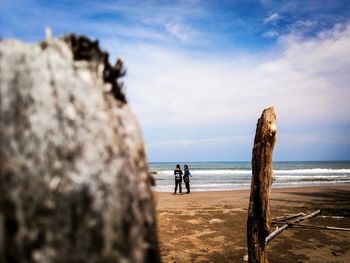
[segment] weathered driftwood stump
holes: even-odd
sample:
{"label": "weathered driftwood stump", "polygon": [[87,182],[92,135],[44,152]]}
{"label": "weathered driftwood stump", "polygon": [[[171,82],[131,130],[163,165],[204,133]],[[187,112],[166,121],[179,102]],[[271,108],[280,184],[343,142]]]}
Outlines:
{"label": "weathered driftwood stump", "polygon": [[276,117],[273,106],[264,110],[259,120],[258,120],[253,150],[252,165],[252,177],[251,184],[250,201],[248,210],[247,231],[247,236],[248,258],[249,262],[268,262],[265,250],[265,239],[269,233],[271,223],[270,212],[270,203],[269,201],[273,170],[272,165],[272,158],[276,137]]}
{"label": "weathered driftwood stump", "polygon": [[50,39],[39,44],[26,44],[11,40],[0,41],[0,262],[160,262],[156,230],[155,211],[143,141],[138,124],[127,103],[118,79],[123,73],[120,60],[113,66],[108,63],[108,54],[100,50],[98,44],[84,37],[69,36],[62,39]]}

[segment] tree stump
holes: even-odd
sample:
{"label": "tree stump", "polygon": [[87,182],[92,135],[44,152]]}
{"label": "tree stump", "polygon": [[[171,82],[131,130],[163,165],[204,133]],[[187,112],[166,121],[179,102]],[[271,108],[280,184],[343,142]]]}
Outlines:
{"label": "tree stump", "polygon": [[127,102],[118,79],[123,74],[120,61],[114,66],[109,64],[107,53],[100,50],[98,42],[82,37],[69,36],[62,39],[49,39],[39,44],[27,44],[12,40],[1,40],[0,45],[0,249],[0,262],[87,262],[160,262],[155,215],[155,208],[143,140],[138,123]]}
{"label": "tree stump", "polygon": [[247,236],[248,258],[249,262],[254,263],[258,262],[263,263],[268,262],[265,247],[265,239],[269,234],[271,222],[270,211],[270,193],[273,173],[272,160],[273,151],[276,139],[276,117],[273,106],[264,110],[257,124],[256,133],[254,142],[252,162],[252,174],[250,198],[248,211],[247,228]]}

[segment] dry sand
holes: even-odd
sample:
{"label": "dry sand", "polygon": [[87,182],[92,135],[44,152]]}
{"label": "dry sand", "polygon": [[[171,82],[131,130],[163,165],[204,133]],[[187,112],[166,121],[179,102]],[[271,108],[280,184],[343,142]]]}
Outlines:
{"label": "dry sand", "polygon": [[[246,253],[246,225],[249,190],[238,190],[240,191],[202,192],[180,195],[173,195],[169,193],[155,193],[156,200],[161,253],[163,262],[240,262],[241,256]],[[283,189],[272,189],[271,200],[271,212],[273,217],[291,213],[310,212],[321,209],[321,215],[304,223],[350,228],[350,185],[343,185],[339,186],[331,186]],[[285,231],[270,243],[268,249],[269,263],[280,262],[350,262],[350,232],[322,230],[297,229],[293,228]]]}

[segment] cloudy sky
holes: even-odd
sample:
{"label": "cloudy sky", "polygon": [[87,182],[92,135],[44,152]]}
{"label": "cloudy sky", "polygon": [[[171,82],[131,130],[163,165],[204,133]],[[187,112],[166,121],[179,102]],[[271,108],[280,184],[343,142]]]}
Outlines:
{"label": "cloudy sky", "polygon": [[150,161],[239,161],[250,160],[257,119],[264,108],[274,105],[278,117],[277,140],[274,155],[274,160],[350,160],[350,0],[308,1],[251,0],[211,1],[190,0],[166,1],[58,1],[0,0],[0,38],[16,38],[32,42],[44,39],[44,27],[50,26],[55,36],[73,32],[100,39],[100,45],[110,53],[113,60],[117,57],[124,58],[128,73],[124,79],[128,99],[139,119],[142,126]]}

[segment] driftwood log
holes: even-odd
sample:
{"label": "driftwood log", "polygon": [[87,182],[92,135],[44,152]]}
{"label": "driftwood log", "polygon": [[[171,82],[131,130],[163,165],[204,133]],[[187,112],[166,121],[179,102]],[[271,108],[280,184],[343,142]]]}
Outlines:
{"label": "driftwood log", "polygon": [[138,123],[126,101],[119,79],[124,73],[120,59],[114,66],[109,63],[107,53],[100,50],[98,42],[72,35],[61,39],[49,39],[39,44],[26,44],[12,40],[1,40],[0,46],[0,262],[148,262],[160,262],[157,237],[154,202],[150,186],[150,179],[143,141]]}
{"label": "driftwood log", "polygon": [[322,212],[319,210],[317,210],[309,214],[296,218],[285,224],[281,227],[279,227],[274,231],[267,236],[265,241],[265,245],[267,245],[276,237],[293,224],[301,222],[305,220],[310,219],[316,216]]}
{"label": "driftwood log", "polygon": [[248,258],[249,262],[268,262],[265,247],[265,239],[269,234],[271,222],[269,197],[270,193],[273,169],[272,164],[272,159],[273,151],[276,139],[276,117],[273,106],[264,110],[257,124],[256,133],[254,142],[252,162],[252,175],[250,197],[248,212],[247,227],[247,238]]}
{"label": "driftwood log", "polygon": [[272,223],[284,223],[284,222],[292,219],[295,218],[304,216],[305,214],[301,212],[302,213],[290,214],[286,215],[273,218],[272,221]]}
{"label": "driftwood log", "polygon": [[310,224],[304,224],[294,223],[290,223],[289,226],[293,228],[300,228],[312,230],[325,230],[340,231],[344,231],[349,232],[350,230],[350,228],[344,228],[329,226],[316,225]]}

